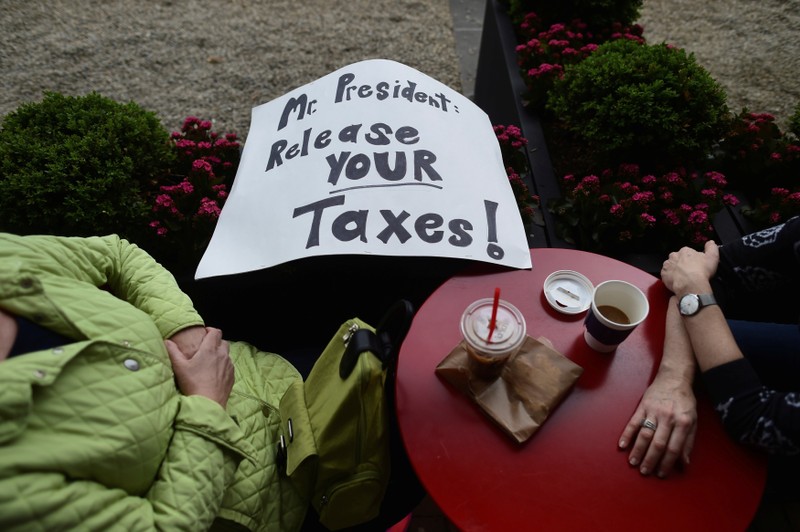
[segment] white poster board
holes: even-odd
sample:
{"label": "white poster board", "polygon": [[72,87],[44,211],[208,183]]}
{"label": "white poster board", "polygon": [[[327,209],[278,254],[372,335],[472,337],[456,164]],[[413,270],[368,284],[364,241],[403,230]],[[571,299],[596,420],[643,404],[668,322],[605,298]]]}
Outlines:
{"label": "white poster board", "polygon": [[469,99],[439,82],[403,64],[386,60],[370,60],[352,64],[254,109],[236,178],[211,240],[196,272],[196,279],[263,269],[303,257],[340,254],[361,254],[466,258],[519,268],[532,267],[525,231],[503,164],[499,145],[487,115]]}

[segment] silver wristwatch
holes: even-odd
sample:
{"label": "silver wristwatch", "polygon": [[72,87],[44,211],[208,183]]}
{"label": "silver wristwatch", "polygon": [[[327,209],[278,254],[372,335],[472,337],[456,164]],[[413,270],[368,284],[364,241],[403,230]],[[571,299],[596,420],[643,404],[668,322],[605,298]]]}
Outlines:
{"label": "silver wristwatch", "polygon": [[696,314],[704,307],[710,305],[716,305],[717,301],[712,294],[696,294],[690,293],[681,297],[678,303],[680,314],[684,316],[692,316]]}

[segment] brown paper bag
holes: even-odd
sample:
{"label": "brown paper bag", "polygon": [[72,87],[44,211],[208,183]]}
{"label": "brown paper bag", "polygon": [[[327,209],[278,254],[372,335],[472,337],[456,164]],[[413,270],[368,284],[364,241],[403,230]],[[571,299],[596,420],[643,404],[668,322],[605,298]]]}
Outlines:
{"label": "brown paper bag", "polygon": [[488,382],[472,374],[463,341],[458,344],[436,368],[436,374],[473,400],[493,421],[518,442],[523,443],[542,425],[552,411],[569,391],[583,371],[581,367],[541,341],[528,336],[520,350],[507,361],[499,378]]}

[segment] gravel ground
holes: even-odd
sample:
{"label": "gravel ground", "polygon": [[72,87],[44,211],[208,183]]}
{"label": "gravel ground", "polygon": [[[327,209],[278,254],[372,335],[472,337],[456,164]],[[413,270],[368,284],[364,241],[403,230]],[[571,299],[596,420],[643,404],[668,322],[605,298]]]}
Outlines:
{"label": "gravel ground", "polygon": [[373,58],[392,59],[422,71],[454,89],[461,89],[448,0],[47,0],[1,0],[0,5],[0,116],[9,113],[23,102],[40,101],[45,89],[75,96],[93,91],[121,102],[133,101],[156,113],[169,130],[178,129],[187,115],[214,120],[216,131],[236,131],[243,139],[250,124],[250,109],[355,61]]}
{"label": "gravel ground", "polygon": [[[214,120],[217,131],[235,131],[244,137],[250,124],[250,109],[352,62],[379,57],[397,60],[424,72],[456,90],[461,90],[449,0],[109,0],[1,0],[0,19],[0,116],[14,110],[21,103],[40,100],[44,89],[75,95],[94,91],[119,101],[134,101],[157,114],[168,129],[176,129],[188,114]],[[649,42],[670,42],[694,53],[697,59],[726,89],[731,109],[773,113],[783,126],[800,99],[800,0],[645,0],[639,21]]]}
{"label": "gravel ground", "polygon": [[668,42],[694,53],[696,59],[726,90],[729,106],[734,113],[744,108],[754,112],[767,112],[776,116],[778,124],[785,128],[789,118],[800,99],[800,0],[645,0],[638,22],[644,27],[644,35],[649,43]]}

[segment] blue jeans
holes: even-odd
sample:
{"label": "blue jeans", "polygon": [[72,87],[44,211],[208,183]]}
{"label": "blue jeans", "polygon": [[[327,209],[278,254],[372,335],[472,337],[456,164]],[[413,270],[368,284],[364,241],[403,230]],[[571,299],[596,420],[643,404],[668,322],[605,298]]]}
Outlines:
{"label": "blue jeans", "polygon": [[796,324],[790,324],[729,320],[728,322],[738,346],[760,377],[764,385],[783,391],[800,391],[800,327]]}
{"label": "blue jeans", "polygon": [[[795,324],[786,324],[732,320],[728,322],[737,344],[760,378],[765,386],[782,391],[800,391],[800,327]],[[764,502],[800,501],[800,456],[769,456],[767,483],[764,494]]]}

